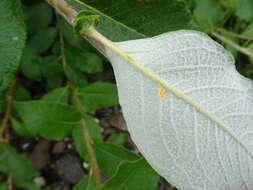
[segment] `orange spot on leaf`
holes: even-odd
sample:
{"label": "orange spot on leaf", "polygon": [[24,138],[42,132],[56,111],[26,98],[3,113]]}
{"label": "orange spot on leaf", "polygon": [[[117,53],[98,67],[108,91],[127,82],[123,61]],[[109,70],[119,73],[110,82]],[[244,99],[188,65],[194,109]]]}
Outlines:
{"label": "orange spot on leaf", "polygon": [[165,98],[166,94],[166,90],[162,87],[160,87],[159,92],[160,99],[161,98]]}

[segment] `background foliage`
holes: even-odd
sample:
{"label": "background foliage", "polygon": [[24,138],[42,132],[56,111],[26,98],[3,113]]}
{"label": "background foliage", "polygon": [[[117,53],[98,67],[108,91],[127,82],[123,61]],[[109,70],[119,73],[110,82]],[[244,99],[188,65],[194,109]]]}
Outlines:
{"label": "background foliage", "polygon": [[[118,104],[117,92],[112,69],[107,60],[88,44],[84,39],[76,38],[73,34],[71,26],[61,17],[43,0],[1,0],[0,5],[0,18],[2,22],[0,29],[0,117],[1,124],[0,153],[0,190],[11,189],[56,189],[119,190],[137,190],[174,189],[170,185],[166,184],[141,156],[129,137]],[[120,0],[116,1],[90,0],[66,0],[78,10],[89,9],[101,15],[101,22],[98,26],[98,30],[107,37],[115,41],[135,39],[153,36],[166,32],[181,29],[196,29],[207,33],[226,47],[234,56],[238,71],[247,77],[253,80],[253,1],[249,0],[145,0]],[[71,155],[71,163],[76,163],[76,168],[66,161],[66,155]],[[55,151],[61,144],[63,148],[59,152]],[[101,174],[102,180],[98,179],[97,173]],[[69,175],[78,177],[69,179]],[[42,161],[36,161],[42,156]],[[63,162],[63,168],[58,165]],[[75,170],[80,173],[71,173]]]}

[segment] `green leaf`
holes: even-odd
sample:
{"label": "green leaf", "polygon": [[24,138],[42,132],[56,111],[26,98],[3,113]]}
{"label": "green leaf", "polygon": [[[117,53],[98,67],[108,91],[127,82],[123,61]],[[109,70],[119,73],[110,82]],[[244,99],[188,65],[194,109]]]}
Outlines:
{"label": "green leaf", "polygon": [[[253,51],[253,43],[251,43],[247,46],[247,50],[248,48],[252,53]],[[251,64],[253,64],[253,57],[249,57]]]}
{"label": "green leaf", "polygon": [[24,17],[22,11],[20,0],[0,0],[0,18],[1,22],[0,29],[0,68],[0,91],[6,89],[12,79],[14,74],[18,68],[23,49],[25,47],[26,33],[24,22]]}
{"label": "green leaf", "polygon": [[[24,88],[24,87],[19,84],[17,84],[15,89],[14,92],[14,100],[22,101],[25,100],[30,100],[31,98],[29,91]],[[0,113],[1,113],[5,112],[7,103],[7,90],[3,91],[5,92],[0,93]]]}
{"label": "green leaf", "polygon": [[84,63],[79,65],[79,67],[82,72],[91,73],[95,73],[102,72],[103,70],[103,63],[102,58],[98,55],[94,53],[86,53],[84,54],[83,55],[84,59]]}
{"label": "green leaf", "polygon": [[175,0],[162,0],[148,1],[138,2],[140,1],[118,0],[115,4],[115,0],[107,0],[87,1],[83,2],[74,0],[66,0],[71,4],[78,10],[86,10],[91,11],[95,14],[100,15],[100,23],[97,27],[98,31],[100,32],[114,41],[121,41],[140,38],[157,35],[169,31],[174,31],[174,30],[190,28],[191,17],[185,3],[183,1]]}
{"label": "green leaf", "polygon": [[0,113],[4,113],[6,109],[6,102],[7,98],[6,100],[7,96],[6,98],[7,94],[7,90],[6,90],[0,93]]}
{"label": "green leaf", "polygon": [[79,93],[81,102],[85,108],[87,112],[89,112],[94,113],[97,108],[111,106],[118,105],[117,87],[116,86],[115,84],[104,82],[96,82],[84,87],[83,87],[79,89]]}
{"label": "green leaf", "polygon": [[252,23],[248,25],[246,29],[242,32],[242,35],[248,36],[253,38],[253,21]]}
{"label": "green leaf", "polygon": [[126,138],[127,138],[125,134],[119,133],[117,134],[112,134],[107,140],[107,142],[117,144],[123,145],[124,141],[125,143]]}
{"label": "green leaf", "polygon": [[25,50],[24,48],[24,53],[21,60],[21,70],[22,72],[27,78],[39,81],[41,80],[42,74],[41,67],[42,59],[38,54],[35,49],[34,49],[30,46],[26,46]]}
{"label": "green leaf", "polygon": [[71,81],[75,86],[79,86],[80,87],[85,85],[86,83],[87,85],[87,80],[83,73],[79,70],[70,65],[64,64],[63,67],[65,74],[69,81]]}
{"label": "green leaf", "polygon": [[42,101],[33,101],[15,102],[14,106],[16,110],[18,115],[27,127],[28,130],[34,135],[40,136],[50,140],[63,140],[66,136],[70,135],[72,131],[75,126],[79,125],[79,121],[81,117],[78,111],[72,106],[67,105],[58,103],[50,102],[40,100]]}
{"label": "green leaf", "polygon": [[98,164],[100,169],[108,176],[112,176],[115,172],[117,168],[120,163],[121,162],[125,160],[130,161],[138,160],[139,156],[132,152],[119,145],[114,144],[110,143],[103,143],[97,142],[94,144],[94,148]]}
{"label": "green leaf", "polygon": [[196,7],[195,8],[193,14],[194,12],[194,17],[201,30],[208,33],[214,30],[217,25],[223,20],[224,14],[222,10],[218,1],[216,0],[195,0]]}
{"label": "green leaf", "polygon": [[15,119],[12,119],[11,121],[12,127],[18,135],[26,137],[34,137],[36,136],[32,134],[23,123],[21,123]]}
{"label": "green leaf", "polygon": [[55,88],[62,86],[62,85],[64,78],[64,73],[63,68],[61,62],[62,60],[60,56],[47,56],[42,59],[41,69],[42,75],[45,79],[46,78],[47,87],[50,89]]}
{"label": "green leaf", "polygon": [[1,182],[0,185],[0,190],[8,190],[8,183],[6,182]]}
{"label": "green leaf", "polygon": [[131,162],[127,161],[122,162],[119,167],[116,174],[110,179],[102,185],[101,190],[116,190],[114,189],[121,190],[155,190],[157,186],[159,180],[159,176],[149,165],[145,160],[144,158],[139,159],[139,160]]}
{"label": "green leaf", "polygon": [[76,48],[71,47],[67,45],[65,47],[65,54],[67,65],[71,66],[71,67],[80,72],[80,71],[84,72],[91,73],[101,72],[103,69],[103,65],[102,60],[97,54],[91,53],[82,53],[84,52]]}
{"label": "green leaf", "polygon": [[[87,160],[87,154],[85,142],[84,137],[83,129],[80,125],[76,127],[75,128],[72,135],[74,140],[76,149],[80,155],[84,160]],[[85,115],[84,114],[85,123],[87,128],[89,132],[90,137],[94,140],[102,141],[101,131],[101,127],[99,125],[91,116]]]}
{"label": "green leaf", "polygon": [[14,100],[21,101],[26,100],[30,100],[31,98],[30,92],[22,86],[19,84],[17,84],[17,85],[14,92]]}
{"label": "green leaf", "polygon": [[47,28],[52,20],[53,16],[53,11],[52,7],[49,6],[48,3],[44,2],[41,2],[34,5],[26,7],[25,10],[25,11],[27,15],[27,19],[28,31],[31,33],[35,33],[43,29]]}
{"label": "green leaf", "polygon": [[68,79],[69,80],[77,86],[81,87],[87,84],[87,80],[85,76],[80,70],[78,66],[83,64],[85,60],[82,53],[79,52],[81,51],[68,45],[65,45],[64,48],[65,63],[64,61],[63,64],[64,71]]}
{"label": "green leaf", "polygon": [[74,186],[72,190],[94,190],[98,189],[96,187],[96,183],[94,179],[91,177],[89,176],[81,180],[80,181],[77,185]]}
{"label": "green leaf", "polygon": [[236,16],[238,16],[240,19],[251,22],[252,20],[253,22],[253,1],[251,0],[229,0],[230,3],[235,12]]}
{"label": "green leaf", "polygon": [[[235,58],[238,56],[238,52],[237,49],[236,49],[233,47],[227,44],[224,44],[225,48],[232,53]],[[230,40],[234,42],[234,43],[239,45],[239,39],[235,37],[233,37],[229,35],[225,35],[223,36]]]}
{"label": "green leaf", "polygon": [[42,100],[52,102],[59,103],[63,103],[67,104],[70,93],[69,88],[67,87],[60,87],[62,88],[58,88],[54,89],[47,94],[42,97]]}
{"label": "green leaf", "polygon": [[40,54],[46,51],[51,47],[55,40],[57,36],[57,31],[55,27],[52,27],[48,28],[41,30],[34,35],[28,43],[34,50],[35,51]]}
{"label": "green leaf", "polygon": [[31,189],[31,187],[36,187],[35,183],[34,185],[33,179],[37,176],[38,176],[38,172],[33,168],[30,161],[15,151],[17,150],[14,149],[9,145],[5,143],[0,143],[0,171],[1,171],[11,176],[15,184],[19,187],[28,188],[26,189]]}

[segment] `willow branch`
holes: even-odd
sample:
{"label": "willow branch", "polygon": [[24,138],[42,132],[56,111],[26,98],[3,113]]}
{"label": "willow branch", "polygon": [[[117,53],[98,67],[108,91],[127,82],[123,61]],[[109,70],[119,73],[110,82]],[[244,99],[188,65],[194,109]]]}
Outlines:
{"label": "willow branch", "polygon": [[[89,161],[90,165],[90,172],[95,178],[97,184],[99,184],[101,183],[101,179],[100,170],[98,166],[96,158],[93,147],[93,141],[91,137],[88,129],[86,125],[85,119],[82,118],[80,121],[80,126],[81,126],[83,130],[83,134],[86,147]],[[82,106],[79,95],[78,96],[77,89],[70,83],[68,84],[72,90],[73,95],[77,109],[80,112],[78,113],[84,114],[85,112],[85,108]]]}
{"label": "willow branch", "polygon": [[215,32],[212,32],[211,34],[218,39],[234,48],[240,52],[248,56],[253,57],[253,51],[252,53],[249,49],[245,48],[242,47],[230,40]]}
{"label": "willow branch", "polygon": [[218,28],[217,31],[221,32],[221,33],[229,35],[240,39],[248,40],[253,41],[253,37],[247,36],[248,35],[239,34],[229,31],[223,28]]}
{"label": "willow branch", "polygon": [[4,115],[3,121],[2,122],[2,126],[0,130],[0,137],[2,140],[9,141],[10,135],[8,134],[9,128],[9,124],[8,124],[11,117],[12,110],[13,104],[13,99],[14,91],[16,84],[16,79],[14,79],[11,84],[8,90],[7,95],[7,106],[6,111]]}

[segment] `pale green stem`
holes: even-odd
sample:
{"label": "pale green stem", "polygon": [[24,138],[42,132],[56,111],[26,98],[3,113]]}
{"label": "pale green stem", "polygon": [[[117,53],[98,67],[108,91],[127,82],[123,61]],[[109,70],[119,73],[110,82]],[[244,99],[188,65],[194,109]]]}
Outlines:
{"label": "pale green stem", "polygon": [[215,32],[212,32],[212,35],[218,39],[234,48],[240,52],[248,56],[253,57],[253,52],[246,48],[244,48],[240,46],[234,42],[230,40]]}

